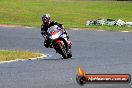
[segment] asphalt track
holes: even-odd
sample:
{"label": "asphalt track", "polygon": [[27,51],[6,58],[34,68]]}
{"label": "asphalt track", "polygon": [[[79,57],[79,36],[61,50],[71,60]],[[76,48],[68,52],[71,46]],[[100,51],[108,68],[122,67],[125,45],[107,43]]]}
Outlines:
{"label": "asphalt track", "polygon": [[107,73],[108,74],[112,73],[119,74],[123,73],[124,74],[128,74],[132,75],[132,33],[112,32],[87,31],[83,30],[84,31],[76,30],[69,30],[68,32],[73,43],[72,49],[73,53],[73,58],[65,60],[66,59],[62,59],[60,55],[56,54],[54,50],[52,49],[48,49],[43,46],[43,38],[40,34],[40,30],[36,30],[35,28],[29,28],[31,29],[19,27],[17,28],[12,28],[0,27],[0,49],[7,49],[24,50],[36,52],[44,53],[48,55],[48,56],[49,57],[38,60],[21,61],[9,63],[4,63],[0,64],[0,88],[132,88],[131,82],[130,84],[90,84],[82,86],[78,85],[76,82],[76,78],[77,68],[80,66],[87,70],[85,71],[88,73],[94,73],[94,74],[98,73],[103,74]]}

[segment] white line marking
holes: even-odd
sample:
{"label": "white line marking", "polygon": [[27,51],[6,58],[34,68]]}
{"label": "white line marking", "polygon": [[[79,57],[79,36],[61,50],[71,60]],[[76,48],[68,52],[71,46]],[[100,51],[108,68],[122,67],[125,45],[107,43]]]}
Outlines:
{"label": "white line marking", "polygon": [[128,31],[120,31],[123,32],[130,32]]}
{"label": "white line marking", "polygon": [[74,28],[71,30],[78,30],[80,29]]}
{"label": "white line marking", "polygon": [[96,30],[99,31],[107,31],[105,30]]}

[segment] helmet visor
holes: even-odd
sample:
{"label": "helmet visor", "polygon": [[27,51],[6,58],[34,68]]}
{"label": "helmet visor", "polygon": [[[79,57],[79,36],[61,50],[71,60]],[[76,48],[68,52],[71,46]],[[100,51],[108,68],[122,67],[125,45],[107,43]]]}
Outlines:
{"label": "helmet visor", "polygon": [[44,23],[48,22],[48,18],[42,18],[42,20]]}

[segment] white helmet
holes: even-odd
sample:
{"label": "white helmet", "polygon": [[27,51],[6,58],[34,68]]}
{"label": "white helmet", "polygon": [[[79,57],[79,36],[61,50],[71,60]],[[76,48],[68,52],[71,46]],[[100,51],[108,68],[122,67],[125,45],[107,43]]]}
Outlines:
{"label": "white helmet", "polygon": [[46,14],[42,16],[42,21],[45,23],[49,22],[50,18],[50,15],[48,14]]}

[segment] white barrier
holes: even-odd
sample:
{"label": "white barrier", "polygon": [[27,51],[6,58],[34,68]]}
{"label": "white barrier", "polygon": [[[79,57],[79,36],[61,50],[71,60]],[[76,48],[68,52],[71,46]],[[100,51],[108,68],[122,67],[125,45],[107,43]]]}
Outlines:
{"label": "white barrier", "polygon": [[86,26],[93,25],[107,25],[111,26],[116,25],[121,27],[122,26],[132,27],[132,22],[126,22],[120,19],[119,19],[116,21],[112,19],[107,19],[106,21],[103,19],[96,19],[98,20],[94,20],[88,21],[86,22]]}

